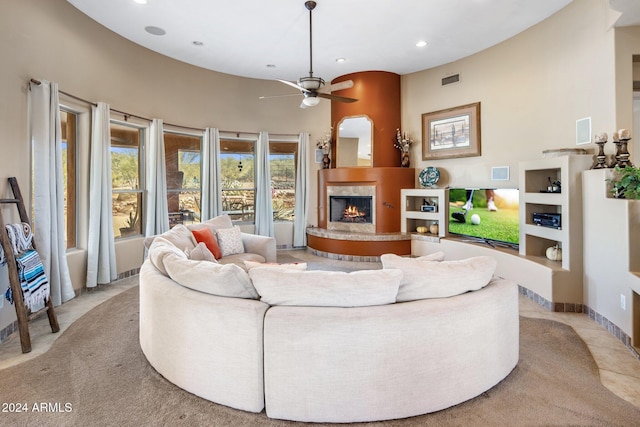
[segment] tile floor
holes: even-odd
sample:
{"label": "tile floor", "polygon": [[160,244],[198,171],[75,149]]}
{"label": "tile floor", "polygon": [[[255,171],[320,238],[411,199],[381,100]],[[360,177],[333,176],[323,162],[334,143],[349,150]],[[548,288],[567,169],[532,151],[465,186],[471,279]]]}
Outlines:
{"label": "tile floor", "polygon": [[[542,307],[520,294],[520,315],[528,317],[555,320],[572,326],[585,342],[592,354],[599,368],[602,383],[617,395],[640,408],[640,363],[622,343],[603,328],[583,314],[571,313],[558,313],[545,311]],[[55,309],[62,330],[56,334],[51,333],[46,315],[29,322],[32,342],[32,353],[21,354],[19,335],[15,333],[7,340],[0,344],[0,370],[18,364],[35,357],[47,351],[56,338],[78,318],[101,303],[125,290],[138,285],[138,276],[124,279],[88,292]],[[380,269],[380,263],[368,263],[334,260],[318,257],[303,250],[281,251],[309,263],[321,263],[335,268],[364,269]]]}

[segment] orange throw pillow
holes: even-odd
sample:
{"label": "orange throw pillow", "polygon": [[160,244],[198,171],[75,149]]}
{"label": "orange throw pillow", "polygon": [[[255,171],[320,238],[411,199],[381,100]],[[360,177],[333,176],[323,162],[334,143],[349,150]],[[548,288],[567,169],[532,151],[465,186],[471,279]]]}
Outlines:
{"label": "orange throw pillow", "polygon": [[198,243],[202,242],[206,245],[209,250],[213,255],[216,260],[222,258],[222,252],[217,242],[215,237],[212,232],[209,228],[204,227],[199,229],[192,230],[192,234]]}

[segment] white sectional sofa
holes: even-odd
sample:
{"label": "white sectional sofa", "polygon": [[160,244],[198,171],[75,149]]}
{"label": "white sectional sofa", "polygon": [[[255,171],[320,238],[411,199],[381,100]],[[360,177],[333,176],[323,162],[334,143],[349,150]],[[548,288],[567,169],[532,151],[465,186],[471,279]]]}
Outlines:
{"label": "white sectional sofa", "polygon": [[[488,276],[487,260],[453,261],[411,260],[419,266],[402,265],[408,260],[390,255],[383,256],[384,269],[354,272],[304,271],[263,266],[245,271],[236,265],[226,266],[183,258],[166,247],[161,240],[152,246],[140,273],[140,341],[142,350],[152,366],[169,381],[186,390],[208,400],[242,410],[259,412],[265,409],[269,417],[288,420],[322,422],[350,422],[396,419],[437,411],[468,400],[491,388],[507,376],[517,364],[519,352],[518,293],[515,283]],[[407,282],[423,268],[433,269],[432,277],[441,277],[453,269],[461,278],[450,281],[454,287],[466,282],[475,290],[448,297],[411,299],[417,295]],[[202,279],[196,286],[185,270]],[[481,280],[469,279],[476,269]],[[246,289],[246,279],[254,286],[253,291]],[[394,302],[399,294],[406,302]],[[232,290],[233,281],[241,290]]]}

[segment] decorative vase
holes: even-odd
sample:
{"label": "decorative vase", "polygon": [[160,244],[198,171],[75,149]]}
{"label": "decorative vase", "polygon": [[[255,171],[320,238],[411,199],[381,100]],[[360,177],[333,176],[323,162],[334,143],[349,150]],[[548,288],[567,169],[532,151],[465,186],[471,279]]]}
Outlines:
{"label": "decorative vase", "polygon": [[405,168],[409,168],[410,166],[410,160],[409,153],[404,151],[402,151],[401,154],[401,167]]}
{"label": "decorative vase", "polygon": [[322,163],[323,165],[323,169],[328,169],[330,168],[331,160],[328,154],[326,152],[323,156]]}
{"label": "decorative vase", "polygon": [[557,245],[547,248],[545,254],[548,259],[552,261],[561,261],[562,259],[562,249],[558,246],[560,245]]}

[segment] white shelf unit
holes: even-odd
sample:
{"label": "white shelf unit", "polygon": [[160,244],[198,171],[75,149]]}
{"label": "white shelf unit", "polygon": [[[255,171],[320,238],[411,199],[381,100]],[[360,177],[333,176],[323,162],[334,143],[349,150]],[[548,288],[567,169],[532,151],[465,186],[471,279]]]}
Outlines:
{"label": "white shelf unit", "polygon": [[[582,302],[583,246],[582,238],[583,228],[582,193],[582,171],[589,169],[593,159],[592,155],[564,155],[560,156],[520,162],[519,166],[520,200],[520,231],[519,254],[530,260],[547,266],[553,270],[561,272],[558,276],[558,283],[553,283],[551,295],[542,295],[554,302]],[[561,214],[561,224],[559,229],[537,225],[533,221],[533,213],[554,214]],[[549,261],[545,254],[547,248],[556,245],[562,248],[562,262]],[[545,193],[550,181],[561,181],[561,193]]]}
{"label": "white shelf unit", "polygon": [[[429,233],[420,233],[429,236],[445,237],[447,234],[447,220],[449,212],[448,193],[448,189],[432,188],[427,189],[401,189],[401,232],[405,232],[416,233],[417,227],[424,226],[428,228],[434,223],[438,224],[438,235]],[[420,210],[425,200],[436,207],[434,212],[424,212]]]}

